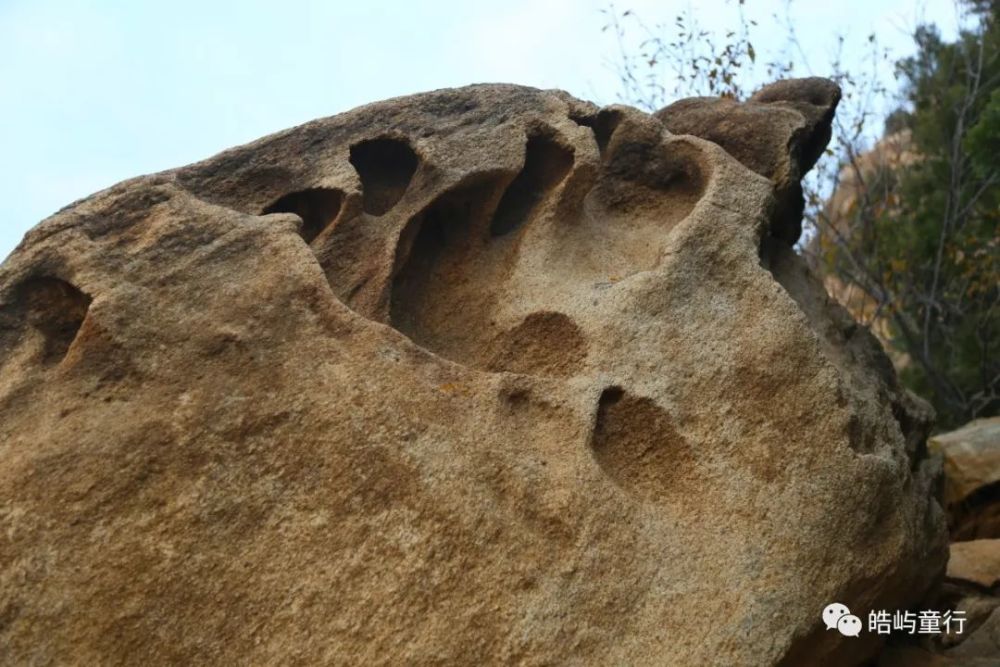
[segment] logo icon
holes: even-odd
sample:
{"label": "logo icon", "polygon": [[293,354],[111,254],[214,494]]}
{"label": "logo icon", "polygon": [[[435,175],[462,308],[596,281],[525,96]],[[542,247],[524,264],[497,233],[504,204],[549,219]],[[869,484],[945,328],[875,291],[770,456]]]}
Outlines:
{"label": "logo icon", "polygon": [[827,630],[836,629],[845,637],[859,637],[862,627],[862,621],[858,616],[852,615],[849,609],[846,605],[839,603],[831,603],[825,607],[822,613],[822,618],[825,624]]}
{"label": "logo icon", "polygon": [[839,603],[831,603],[826,606],[822,613],[822,618],[826,626],[826,630],[837,629],[837,624],[841,617],[850,614],[850,610],[846,605]]}
{"label": "logo icon", "polygon": [[844,637],[858,637],[860,634],[862,626],[862,622],[860,618],[855,615],[848,614],[841,617],[837,623],[837,629]]}

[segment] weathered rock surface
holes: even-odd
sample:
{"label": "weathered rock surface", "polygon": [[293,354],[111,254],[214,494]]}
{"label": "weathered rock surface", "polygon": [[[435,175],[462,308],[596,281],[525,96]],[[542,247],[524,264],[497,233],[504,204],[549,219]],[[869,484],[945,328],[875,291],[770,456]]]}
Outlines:
{"label": "weathered rock surface", "polygon": [[832,600],[854,609],[913,607],[945,569],[945,525],[932,491],[939,471],[926,455],[927,408],[904,393],[877,342],[832,302],[790,246],[798,220],[788,195],[825,141],[837,94],[829,84],[810,79],[766,88],[747,106],[725,105],[734,121],[697,139],[705,125],[678,106],[656,118],[627,107],[596,108],[562,93],[499,85],[441,91],[378,103],[283,132],[194,165],[122,183],[62,210],[32,230],[0,270],[0,658],[9,664],[195,663],[837,665],[861,663],[878,651],[878,637],[847,639],[823,629],[819,612]]}
{"label": "weathered rock surface", "polygon": [[780,81],[763,88],[743,104],[730,98],[711,97],[688,98],[671,104],[655,114],[672,133],[690,134],[707,139],[717,144],[751,170],[770,179],[774,185],[776,208],[770,226],[770,234],[795,244],[801,232],[801,219],[804,205],[801,179],[815,164],[831,138],[831,122],[841,94],[839,87],[828,79],[811,78]]}

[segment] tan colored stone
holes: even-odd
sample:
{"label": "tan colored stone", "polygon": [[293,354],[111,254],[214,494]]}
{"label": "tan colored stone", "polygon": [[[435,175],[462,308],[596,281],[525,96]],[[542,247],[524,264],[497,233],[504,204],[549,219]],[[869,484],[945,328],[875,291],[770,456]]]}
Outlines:
{"label": "tan colored stone", "polygon": [[934,452],[940,452],[944,459],[945,481],[945,501],[948,505],[963,501],[980,489],[1000,481],[1000,416],[974,421],[955,431],[930,437],[928,445]]}
{"label": "tan colored stone", "polygon": [[[192,166],[123,182],[63,209],[34,229],[0,269],[0,652],[10,664],[405,664],[852,665],[873,659],[880,638],[845,639],[819,622],[824,605],[839,600],[854,610],[913,607],[945,570],[944,517],[932,493],[940,469],[925,454],[927,407],[903,391],[877,342],[830,299],[791,247],[787,176],[758,175],[709,140],[672,134],[653,116],[625,107],[597,108],[561,93],[498,85],[440,91],[373,104],[259,140]],[[794,169],[825,138],[835,99],[813,100],[817,82],[780,84],[753,104],[779,97],[782,118],[799,128],[790,145],[785,123],[742,121],[730,130],[796,154]]]}
{"label": "tan colored stone", "polygon": [[955,542],[950,545],[950,555],[946,576],[950,578],[972,582],[985,588],[991,588],[1000,582],[1000,539]]}

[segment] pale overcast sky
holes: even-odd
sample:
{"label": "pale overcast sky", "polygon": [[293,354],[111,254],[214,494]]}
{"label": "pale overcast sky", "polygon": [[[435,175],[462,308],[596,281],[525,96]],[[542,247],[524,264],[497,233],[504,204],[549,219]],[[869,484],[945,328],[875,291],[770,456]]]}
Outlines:
{"label": "pale overcast sky", "polygon": [[[0,0],[0,143],[6,160],[0,169],[0,258],[6,257],[29,228],[67,203],[126,178],[189,163],[230,147],[318,117],[334,114],[367,102],[430,89],[498,81],[561,89],[602,104],[617,101],[618,85],[609,63],[616,51],[611,34],[602,33],[604,0],[544,0],[397,2],[284,0],[280,2],[187,0]],[[900,55],[909,51],[908,31],[920,20],[938,22],[947,34],[954,31],[955,11],[952,0],[794,0],[790,10],[813,74],[823,75],[838,32],[847,35],[848,54],[858,51],[869,31]],[[706,28],[733,25],[736,1],[617,0],[618,11],[632,7],[651,23],[671,20],[680,10],[693,5]],[[748,13],[760,21],[756,49],[783,42],[783,31],[769,15],[783,11],[787,0],[747,0]]]}

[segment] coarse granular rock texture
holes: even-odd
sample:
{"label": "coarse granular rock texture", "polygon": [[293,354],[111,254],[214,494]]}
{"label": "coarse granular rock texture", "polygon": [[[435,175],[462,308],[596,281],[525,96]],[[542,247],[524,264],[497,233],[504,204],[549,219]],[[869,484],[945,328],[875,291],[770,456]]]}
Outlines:
{"label": "coarse granular rock texture", "polygon": [[879,344],[830,299],[792,248],[799,217],[788,197],[826,139],[838,92],[826,81],[775,83],[745,105],[718,102],[731,120],[713,127],[697,103],[693,122],[677,104],[658,118],[624,106],[598,108],[560,93],[499,84],[440,91],[377,103],[271,136],[187,167],[125,182],[63,209],[33,229],[0,270],[0,659],[7,664],[405,664],[850,665],[875,656],[879,637],[844,638],[821,624],[822,607],[837,600],[855,611],[913,607],[943,574],[947,551],[943,514],[934,496],[940,470],[925,452],[928,409],[901,389]]}

